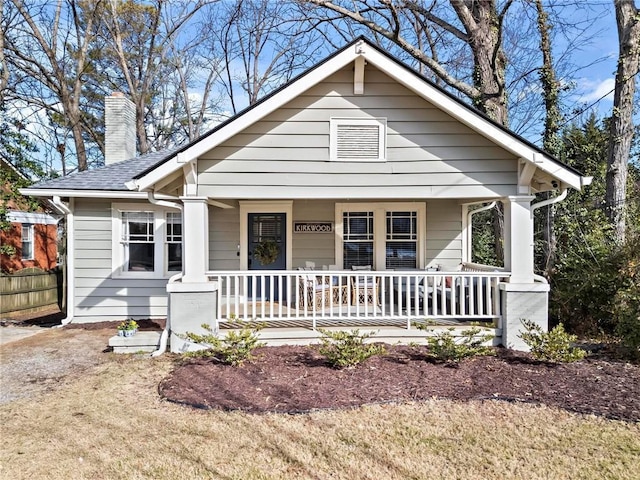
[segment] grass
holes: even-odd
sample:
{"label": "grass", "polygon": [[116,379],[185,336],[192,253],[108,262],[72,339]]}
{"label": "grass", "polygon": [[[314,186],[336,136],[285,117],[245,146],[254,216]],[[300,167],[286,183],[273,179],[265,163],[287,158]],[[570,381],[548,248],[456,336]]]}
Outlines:
{"label": "grass", "polygon": [[629,424],[537,406],[499,402],[458,403],[441,400],[413,404],[373,406],[338,412],[319,412],[308,415],[257,415],[196,410],[162,401],[157,394],[157,384],[173,366],[168,356],[157,359],[113,355],[107,363],[50,393],[0,406],[0,452],[0,478],[20,479],[172,479],[176,478],[265,479],[313,478],[352,479],[463,478],[468,479],[635,478],[640,468],[640,424]]}

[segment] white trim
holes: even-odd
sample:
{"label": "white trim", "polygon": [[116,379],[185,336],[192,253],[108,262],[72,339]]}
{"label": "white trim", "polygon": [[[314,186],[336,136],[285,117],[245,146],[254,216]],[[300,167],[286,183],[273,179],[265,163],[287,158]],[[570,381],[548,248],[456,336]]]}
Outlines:
{"label": "white trim", "polygon": [[[126,199],[140,199],[147,200],[147,192],[131,191],[87,190],[53,189],[44,189],[24,188],[19,190],[22,195],[40,197],[51,197],[55,196],[62,197],[93,198]],[[175,199],[174,195],[156,194],[156,198],[161,199]]]}
{"label": "white trim", "polygon": [[274,201],[239,201],[240,227],[240,237],[239,241],[240,249],[240,270],[248,270],[248,213],[286,213],[286,269],[291,271],[292,265],[293,217],[293,200],[286,200],[280,201],[276,200]]}
{"label": "white trim", "polygon": [[[176,274],[177,272],[167,270],[165,251],[166,217],[166,212],[177,212],[173,209],[151,204],[129,203],[112,203],[111,207],[112,235],[112,278],[148,278],[164,279]],[[154,271],[147,271],[135,272],[123,271],[124,259],[124,250],[122,240],[122,221],[121,212],[152,212],[154,215],[153,225],[154,257]],[[183,237],[184,235],[184,215],[183,217]]]}
{"label": "white trim", "polygon": [[57,225],[59,220],[46,213],[31,212],[15,211],[9,211],[7,215],[7,221],[14,223],[27,223],[31,224],[52,225]]}
{"label": "white trim", "polygon": [[340,203],[336,202],[335,207],[335,262],[339,269],[343,269],[343,213],[351,211],[372,211],[374,215],[374,264],[372,268],[376,270],[386,270],[386,213],[400,211],[417,211],[417,268],[425,268],[426,248],[426,202],[358,202]]}

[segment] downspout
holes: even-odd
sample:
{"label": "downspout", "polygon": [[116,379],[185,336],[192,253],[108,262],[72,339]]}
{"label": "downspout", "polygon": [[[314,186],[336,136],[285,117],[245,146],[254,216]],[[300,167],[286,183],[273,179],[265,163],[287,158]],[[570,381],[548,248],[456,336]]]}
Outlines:
{"label": "downspout", "polygon": [[466,256],[469,262],[472,262],[472,216],[480,212],[488,210],[494,208],[497,202],[493,200],[493,202],[489,204],[474,210],[469,211],[467,214],[467,254]]}
{"label": "downspout", "polygon": [[[565,199],[568,193],[568,189],[566,187],[562,189],[559,195],[537,203],[532,205],[531,212],[531,216],[533,217],[535,211],[539,208],[557,203]],[[534,279],[539,282],[544,283],[548,283],[547,279],[543,276],[534,274]]]}
{"label": "downspout", "polygon": [[[170,322],[169,307],[168,310],[166,323],[161,335],[158,349],[151,353],[151,357],[159,356],[166,352],[170,330]],[[165,207],[178,209],[182,213],[183,211],[183,206],[176,202],[156,199],[152,190],[148,192],[148,199],[151,204]],[[172,283],[180,279],[183,275],[182,272],[169,278],[168,283]]]}
{"label": "downspout", "polygon": [[[75,278],[74,274],[75,260],[74,250],[75,246],[74,237],[74,215],[72,209],[62,202],[60,196],[54,196],[52,201],[56,208],[66,216],[66,246],[67,258],[65,267],[67,271],[66,279],[67,279],[66,303],[67,311],[67,316],[63,319],[58,327],[62,327],[72,322],[74,315],[74,296]],[[70,204],[72,205],[73,200],[71,197]]]}

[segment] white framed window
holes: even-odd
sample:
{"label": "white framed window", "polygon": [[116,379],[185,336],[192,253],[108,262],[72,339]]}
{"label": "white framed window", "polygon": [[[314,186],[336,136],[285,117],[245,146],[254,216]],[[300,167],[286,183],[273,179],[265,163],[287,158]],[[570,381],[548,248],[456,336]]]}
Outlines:
{"label": "white framed window", "polygon": [[369,162],[386,160],[386,118],[330,118],[330,160],[335,161],[358,161]]}
{"label": "white framed window", "polygon": [[426,204],[419,202],[373,202],[371,203],[336,203],[335,219],[336,223],[336,261],[341,263],[340,268],[350,269],[354,266],[371,265],[374,270],[396,270],[423,268],[425,261],[426,229]]}
{"label": "white framed window", "polygon": [[112,204],[112,263],[114,276],[124,277],[163,278],[182,270],[182,214],[173,209],[165,209],[156,205],[133,204]]}
{"label": "white framed window", "polygon": [[177,272],[182,271],[182,242],[183,238],[182,229],[182,216],[181,212],[166,212],[165,235],[165,246],[167,262],[167,268],[169,272]]}
{"label": "white framed window", "polygon": [[34,224],[27,224],[23,223],[21,230],[21,260],[34,260]]}

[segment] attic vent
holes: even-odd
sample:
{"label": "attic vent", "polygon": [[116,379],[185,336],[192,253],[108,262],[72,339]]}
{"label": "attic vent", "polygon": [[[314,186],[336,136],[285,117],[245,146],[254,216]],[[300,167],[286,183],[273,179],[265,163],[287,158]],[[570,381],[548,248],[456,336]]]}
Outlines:
{"label": "attic vent", "polygon": [[385,153],[386,119],[361,119],[333,118],[331,122],[331,160],[342,161],[385,161]]}

